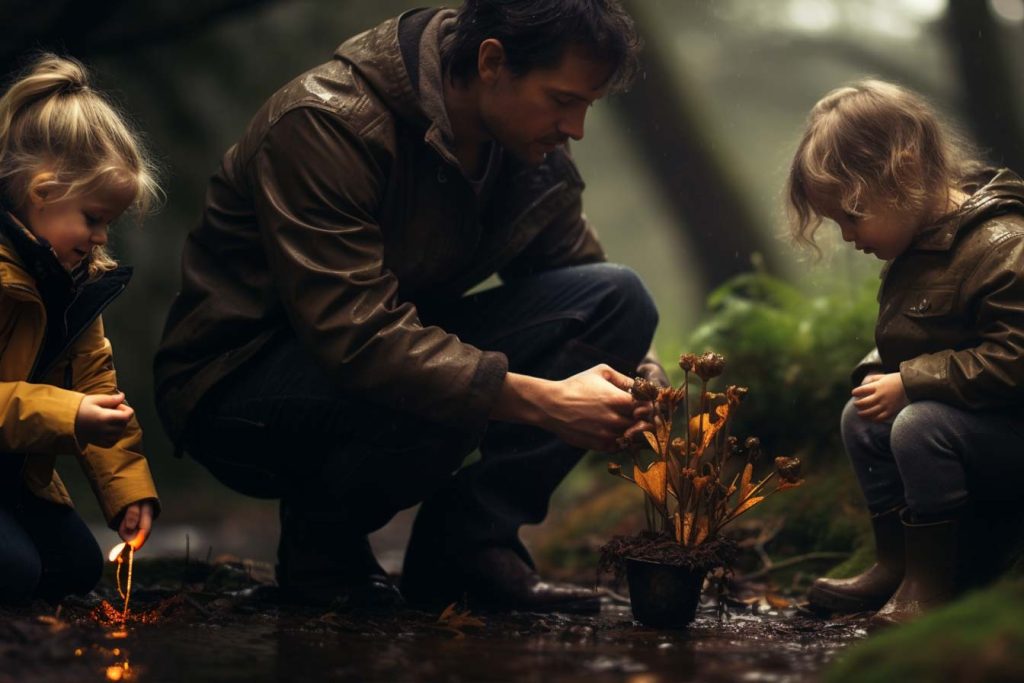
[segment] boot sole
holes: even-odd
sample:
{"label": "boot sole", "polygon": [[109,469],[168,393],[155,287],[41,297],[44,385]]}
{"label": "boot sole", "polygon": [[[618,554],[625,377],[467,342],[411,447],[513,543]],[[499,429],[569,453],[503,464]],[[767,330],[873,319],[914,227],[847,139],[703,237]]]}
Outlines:
{"label": "boot sole", "polygon": [[833,592],[817,587],[813,587],[807,592],[808,605],[812,610],[820,612],[831,612],[852,613],[872,611],[876,611],[885,604],[890,596],[879,597],[875,599],[856,598],[840,593]]}

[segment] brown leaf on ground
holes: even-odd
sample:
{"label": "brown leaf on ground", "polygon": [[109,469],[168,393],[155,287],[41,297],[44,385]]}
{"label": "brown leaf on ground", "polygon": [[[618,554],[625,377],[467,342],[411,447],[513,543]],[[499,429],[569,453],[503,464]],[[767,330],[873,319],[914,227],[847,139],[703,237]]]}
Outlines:
{"label": "brown leaf on ground", "polygon": [[482,619],[471,615],[470,609],[460,612],[456,609],[456,603],[453,602],[446,607],[439,617],[437,623],[441,625],[444,629],[453,632],[458,640],[465,637],[464,628],[483,628],[486,624]]}

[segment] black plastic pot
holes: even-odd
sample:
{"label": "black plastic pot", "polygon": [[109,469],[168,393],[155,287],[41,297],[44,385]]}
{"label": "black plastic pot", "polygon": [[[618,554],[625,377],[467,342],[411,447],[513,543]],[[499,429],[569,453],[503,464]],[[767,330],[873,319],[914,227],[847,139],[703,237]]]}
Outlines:
{"label": "black plastic pot", "polygon": [[645,625],[660,628],[682,628],[691,623],[695,617],[706,569],[692,569],[636,559],[627,558],[626,565],[632,611],[635,618]]}

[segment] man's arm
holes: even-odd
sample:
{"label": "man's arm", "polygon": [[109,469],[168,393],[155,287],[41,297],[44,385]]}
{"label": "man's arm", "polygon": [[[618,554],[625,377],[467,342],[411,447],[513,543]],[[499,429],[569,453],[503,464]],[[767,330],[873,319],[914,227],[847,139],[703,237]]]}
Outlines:
{"label": "man's arm", "polygon": [[611,451],[616,449],[616,439],[635,423],[633,398],[629,392],[633,380],[606,365],[599,365],[561,381],[554,381],[513,373],[507,374],[499,396],[491,412],[492,419],[533,425],[550,431],[570,445],[594,450]]}
{"label": "man's arm", "polygon": [[398,300],[398,279],[384,264],[383,239],[376,217],[387,175],[362,139],[335,114],[305,107],[285,114],[270,130],[248,167],[264,249],[279,298],[299,339],[339,387],[372,403],[388,406],[468,429],[482,429],[502,386],[508,361],[502,353],[481,351],[437,327],[423,327],[414,304]]}

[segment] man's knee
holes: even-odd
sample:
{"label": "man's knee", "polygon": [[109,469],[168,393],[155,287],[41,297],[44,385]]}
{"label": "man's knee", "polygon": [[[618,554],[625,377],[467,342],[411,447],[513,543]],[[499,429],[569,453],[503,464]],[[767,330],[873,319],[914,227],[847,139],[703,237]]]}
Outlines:
{"label": "man's knee", "polygon": [[626,266],[610,263],[603,263],[593,265],[597,272],[597,277],[610,286],[610,295],[615,302],[617,307],[635,330],[653,333],[658,321],[658,313],[652,296],[640,277],[635,271]]}

